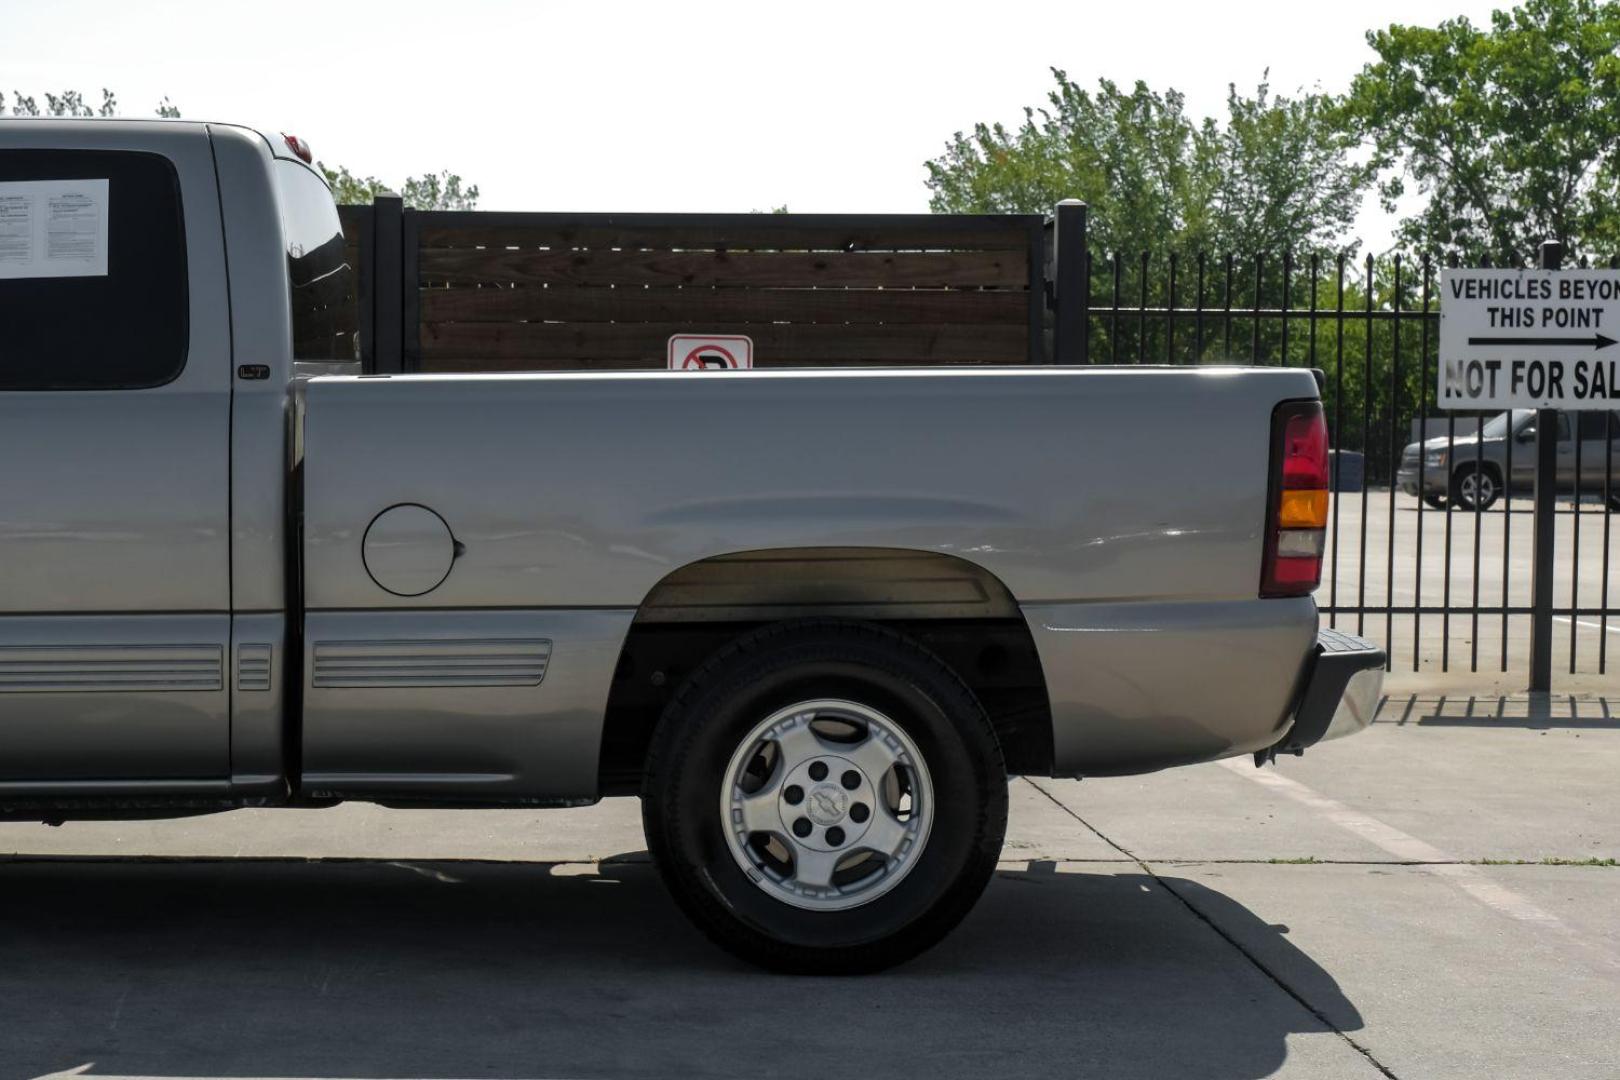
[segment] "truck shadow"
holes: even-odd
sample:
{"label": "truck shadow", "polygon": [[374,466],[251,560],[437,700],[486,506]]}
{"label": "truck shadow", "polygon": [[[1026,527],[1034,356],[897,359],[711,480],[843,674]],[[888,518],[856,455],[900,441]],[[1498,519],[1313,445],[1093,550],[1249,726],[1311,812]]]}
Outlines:
{"label": "truck shadow", "polygon": [[[852,1069],[869,1076],[1022,1076],[1048,1074],[1252,1078],[1270,1075],[1285,1061],[1289,1034],[1359,1029],[1360,1017],[1326,972],[1232,898],[1185,879],[1154,879],[1126,864],[1118,874],[1036,863],[999,873],[976,911],[948,941],[906,967],[873,978],[817,979],[764,975],[714,950],[678,915],[643,856],[600,864],[105,860],[52,858],[0,861],[0,1076],[29,1078],[76,1070],[87,1076],[215,1077],[594,1077],[654,1075],[799,1076]],[[1261,941],[1269,965],[1316,1011],[1313,1016],[1232,943]]]}

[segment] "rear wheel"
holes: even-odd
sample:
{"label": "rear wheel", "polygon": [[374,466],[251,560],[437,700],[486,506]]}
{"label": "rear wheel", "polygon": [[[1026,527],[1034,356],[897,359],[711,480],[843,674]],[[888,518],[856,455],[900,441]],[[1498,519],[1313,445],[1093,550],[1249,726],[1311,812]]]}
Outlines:
{"label": "rear wheel", "polygon": [[865,624],[815,621],[768,627],[737,640],[697,671],[667,709],[654,736],[642,795],[647,841],[663,878],[683,910],[718,944],[744,959],[780,970],[813,973],[873,971],[908,959],[941,939],[972,907],[992,874],[1005,831],[1008,789],[1000,750],[983,707],[955,674],[921,645],[885,629]]}
{"label": "rear wheel", "polygon": [[1470,512],[1487,510],[1496,502],[1500,492],[1500,484],[1494,472],[1469,464],[1460,467],[1454,477],[1452,491],[1453,500],[1460,509]]}

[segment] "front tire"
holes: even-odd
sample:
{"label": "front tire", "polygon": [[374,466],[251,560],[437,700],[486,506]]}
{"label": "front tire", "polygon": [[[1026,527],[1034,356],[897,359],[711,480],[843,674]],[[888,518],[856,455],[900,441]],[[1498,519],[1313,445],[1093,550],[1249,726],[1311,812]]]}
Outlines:
{"label": "front tire", "polygon": [[970,689],[932,653],[907,637],[870,624],[817,620],[773,625],[743,636],[705,663],[675,695],[653,737],[643,787],[643,824],[654,861],[679,906],[717,944],[743,959],[780,971],[827,974],[876,971],[911,958],[942,939],[971,909],[993,873],[1007,826],[1007,784],[1002,755],[989,719]]}
{"label": "front tire", "polygon": [[1458,508],[1466,512],[1483,511],[1489,510],[1499,498],[1501,485],[1496,473],[1488,468],[1482,469],[1470,464],[1459,468],[1454,477],[1452,491],[1452,500]]}

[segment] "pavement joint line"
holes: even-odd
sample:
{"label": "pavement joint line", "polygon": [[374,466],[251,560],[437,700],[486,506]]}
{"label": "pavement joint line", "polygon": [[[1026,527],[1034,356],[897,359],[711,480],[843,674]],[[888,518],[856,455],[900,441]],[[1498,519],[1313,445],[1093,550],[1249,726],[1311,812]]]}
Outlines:
{"label": "pavement joint line", "polygon": [[1582,620],[1573,620],[1569,617],[1561,616],[1553,616],[1553,620],[1567,624],[1574,621],[1576,625],[1586,628],[1596,630],[1600,629],[1612,633],[1620,634],[1620,626],[1605,626],[1601,623]]}
{"label": "pavement joint line", "polygon": [[1197,919],[1230,945],[1258,971],[1365,1059],[1387,1080],[1399,1080],[1396,1074],[1379,1060],[1370,1050],[1342,1029],[1258,957],[1163,879],[1149,863],[1087,821],[1032,778],[1024,777],[1026,781],[1062,811],[1107,844],[1129,859]]}
{"label": "pavement joint line", "polygon": [[[1560,918],[1491,878],[1476,864],[1464,861],[1420,839],[1320,793],[1302,783],[1273,770],[1257,769],[1241,759],[1226,759],[1217,763],[1230,771],[1318,812],[1334,825],[1399,858],[1420,861],[1436,876],[1444,878],[1475,900],[1504,916],[1560,933],[1580,943],[1585,951],[1592,951],[1592,943],[1586,942]],[[1620,968],[1620,959],[1598,949],[1603,960],[1609,967]]]}
{"label": "pavement joint line", "polygon": [[[1178,866],[1223,865],[1322,866],[1365,866],[1422,868],[1436,866],[1514,866],[1537,867],[1571,866],[1610,869],[1615,864],[1597,858],[1555,857],[1528,860],[1483,858],[1475,859],[1454,858],[1440,861],[1395,858],[1385,859],[1358,859],[1301,857],[1297,858],[1185,857],[1170,856],[1153,859],[1156,864]],[[1136,862],[1136,857],[1110,858],[1058,859],[1057,862],[1090,863]],[[1018,862],[1027,860],[1005,860]]]}

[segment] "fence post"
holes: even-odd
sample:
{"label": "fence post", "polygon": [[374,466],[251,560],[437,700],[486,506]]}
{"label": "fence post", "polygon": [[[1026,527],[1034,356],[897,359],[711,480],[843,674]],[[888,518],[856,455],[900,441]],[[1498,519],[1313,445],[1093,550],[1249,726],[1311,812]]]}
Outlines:
{"label": "fence post", "polygon": [[402,370],[406,372],[422,371],[421,346],[420,228],[423,215],[429,212],[406,208],[402,212],[401,239],[402,254],[401,263],[401,342]]}
{"label": "fence post", "polygon": [[[1532,623],[1530,645],[1530,691],[1551,691],[1554,587],[1554,558],[1557,487],[1557,410],[1539,408],[1536,413],[1536,452],[1533,521]],[[1540,269],[1559,270],[1564,252],[1563,244],[1547,240],[1540,246]]]}
{"label": "fence post", "polygon": [[1085,364],[1089,362],[1088,331],[1089,283],[1086,272],[1087,238],[1087,205],[1079,199],[1065,199],[1055,206],[1054,266],[1053,277],[1055,316],[1053,355],[1056,364]]}
{"label": "fence post", "polygon": [[386,191],[374,198],[371,264],[372,349],[373,367],[377,373],[398,373],[403,371],[402,344],[404,284],[403,261],[403,204],[400,196]]}
{"label": "fence post", "polygon": [[374,343],[373,268],[372,261],[375,247],[374,208],[373,204],[339,204],[337,208],[346,246],[353,244],[354,252],[352,270],[355,288],[355,334],[362,371],[368,373],[375,371]]}

